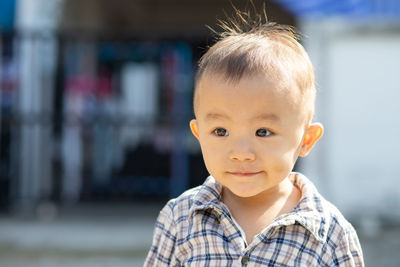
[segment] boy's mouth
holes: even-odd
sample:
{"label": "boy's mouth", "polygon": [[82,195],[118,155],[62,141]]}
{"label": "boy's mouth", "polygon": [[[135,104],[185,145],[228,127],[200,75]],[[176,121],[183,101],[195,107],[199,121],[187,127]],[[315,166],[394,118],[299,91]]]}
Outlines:
{"label": "boy's mouth", "polygon": [[263,171],[254,172],[246,171],[237,171],[239,172],[234,171],[232,172],[228,171],[227,173],[235,176],[241,176],[243,177],[252,176],[262,173]]}

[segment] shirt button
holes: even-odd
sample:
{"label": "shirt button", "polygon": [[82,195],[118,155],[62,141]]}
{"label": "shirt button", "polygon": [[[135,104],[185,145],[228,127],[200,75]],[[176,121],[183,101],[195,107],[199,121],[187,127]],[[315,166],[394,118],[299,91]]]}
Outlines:
{"label": "shirt button", "polygon": [[241,260],[241,262],[243,265],[247,265],[249,261],[249,256],[245,255],[244,255]]}

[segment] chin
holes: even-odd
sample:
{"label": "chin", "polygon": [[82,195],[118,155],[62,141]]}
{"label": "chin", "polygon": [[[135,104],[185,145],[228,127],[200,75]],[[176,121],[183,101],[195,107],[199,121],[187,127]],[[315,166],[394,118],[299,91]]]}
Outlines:
{"label": "chin", "polygon": [[253,197],[261,193],[260,191],[252,190],[253,189],[245,190],[241,189],[235,190],[229,189],[233,194],[237,196],[242,198],[246,198]]}

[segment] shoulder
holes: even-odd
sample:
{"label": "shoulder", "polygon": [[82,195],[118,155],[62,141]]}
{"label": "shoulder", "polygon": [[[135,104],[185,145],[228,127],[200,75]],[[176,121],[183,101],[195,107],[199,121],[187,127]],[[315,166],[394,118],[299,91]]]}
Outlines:
{"label": "shoulder", "polygon": [[320,241],[326,242],[331,249],[334,249],[345,240],[352,239],[358,239],[355,229],[347,219],[343,215],[336,206],[322,196],[311,181],[303,175],[299,173],[295,173],[294,180],[294,184],[298,186],[302,193],[302,198],[297,211],[300,213],[303,220],[309,227],[308,227]]}
{"label": "shoulder", "polygon": [[194,210],[201,209],[212,204],[219,202],[221,189],[221,185],[210,175],[203,184],[199,186],[195,187],[184,192],[179,196],[169,201],[161,212],[163,213],[167,213],[171,216],[173,216],[176,222],[180,222],[187,219]]}
{"label": "shoulder", "polygon": [[186,234],[188,213],[191,208],[194,198],[201,187],[197,187],[186,191],[176,198],[169,200],[160,212],[155,224],[155,229],[154,229],[152,246],[145,262],[145,266],[174,266],[178,262],[179,255],[184,251],[182,246],[178,245],[182,239]]}
{"label": "shoulder", "polygon": [[327,237],[327,241],[331,246],[335,248],[339,246],[344,242],[354,239],[358,239],[357,234],[353,226],[344,216],[335,205],[325,199],[321,197],[325,212],[324,211],[327,224]]}
{"label": "shoulder", "polygon": [[193,188],[192,188],[184,192],[179,196],[168,201],[167,203],[161,211],[160,214],[170,218],[171,219],[176,223],[187,219],[190,211],[193,205],[196,196],[200,190],[202,186],[198,186]]}
{"label": "shoulder", "polygon": [[322,213],[319,231],[322,238],[324,249],[327,253],[326,255],[331,255],[325,260],[335,266],[364,266],[362,249],[355,229],[351,223],[346,219],[336,206],[321,196],[319,196],[320,206],[320,212]]}
{"label": "shoulder", "polygon": [[324,233],[324,238],[326,246],[329,248],[332,254],[332,260],[335,265],[347,264],[352,263],[348,266],[363,266],[363,254],[356,230],[335,205],[330,202],[320,195],[318,197],[321,203],[322,221],[321,225],[325,224],[321,229]]}
{"label": "shoulder", "polygon": [[350,266],[364,266],[363,254],[360,242],[356,231],[353,226],[333,204],[325,200],[327,206],[329,211],[329,217],[330,219],[328,225],[329,225],[326,236],[326,243],[332,250],[332,259],[333,263],[337,266],[341,265]]}
{"label": "shoulder", "polygon": [[302,199],[303,205],[300,205],[300,210],[304,211],[306,215],[302,218],[307,222],[308,228],[322,243],[327,256],[326,261],[335,266],[364,266],[362,249],[356,232],[353,226],[343,215],[336,206],[324,198],[310,181],[304,176],[298,175],[295,181],[301,188],[304,198]]}

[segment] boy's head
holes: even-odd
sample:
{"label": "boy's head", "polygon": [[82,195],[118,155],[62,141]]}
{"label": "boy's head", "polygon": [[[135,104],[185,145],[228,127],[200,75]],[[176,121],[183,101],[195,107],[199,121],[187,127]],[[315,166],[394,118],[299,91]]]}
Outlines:
{"label": "boy's head", "polygon": [[238,17],[242,19],[242,23],[223,24],[224,32],[218,42],[211,47],[201,59],[195,85],[194,108],[196,119],[191,121],[191,130],[200,143],[207,170],[230,191],[236,195],[244,197],[254,196],[269,189],[276,189],[291,171],[298,156],[305,156],[322,134],[322,125],[310,123],[314,112],[315,92],[315,83],[313,67],[307,54],[297,40],[297,35],[293,28],[268,22],[258,15],[256,20],[251,20],[249,15],[239,13]]}

